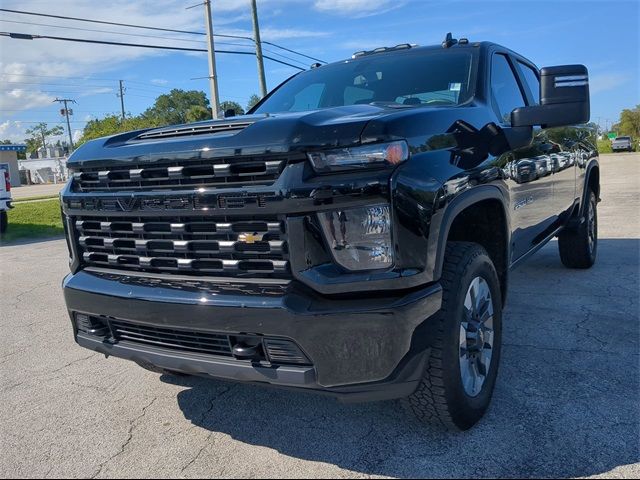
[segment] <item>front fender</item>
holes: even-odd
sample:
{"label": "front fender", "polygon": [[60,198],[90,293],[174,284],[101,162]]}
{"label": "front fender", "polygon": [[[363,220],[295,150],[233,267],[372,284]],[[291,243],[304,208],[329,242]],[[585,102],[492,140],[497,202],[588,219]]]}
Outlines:
{"label": "front fender", "polygon": [[[508,221],[509,217],[505,206],[507,202],[502,192],[498,186],[492,185],[480,185],[464,191],[458,194],[450,200],[438,211],[432,216],[431,229],[429,236],[429,250],[427,269],[433,272],[433,279],[439,279],[441,275],[444,262],[444,255],[448,236],[452,225],[456,217],[467,208],[479,202],[487,200],[495,200],[499,201],[503,208],[506,221],[505,230],[506,238],[510,238],[509,232]],[[509,241],[506,245],[510,245]]]}

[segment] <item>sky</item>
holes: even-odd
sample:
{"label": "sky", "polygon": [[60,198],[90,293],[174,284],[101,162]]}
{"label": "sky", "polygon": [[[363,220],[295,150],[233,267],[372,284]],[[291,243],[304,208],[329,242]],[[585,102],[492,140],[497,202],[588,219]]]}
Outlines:
{"label": "sky", "polygon": [[[604,127],[616,121],[621,110],[640,104],[640,1],[516,0],[509,1],[349,0],[257,0],[262,39],[329,62],[349,58],[354,51],[404,43],[424,45],[439,44],[447,32],[476,41],[488,40],[507,46],[540,66],[585,63],[590,73],[591,119]],[[44,40],[19,40],[0,36],[0,138],[22,143],[26,130],[38,122],[66,126],[55,98],[75,98],[71,125],[74,137],[78,139],[86,121],[120,111],[117,80],[124,80],[125,111],[136,116],[152,104],[157,96],[174,88],[203,90],[209,95],[207,54]],[[190,0],[116,0],[99,2],[84,0],[0,0],[0,8],[12,9],[192,31],[204,31],[204,8],[201,4],[189,9]],[[171,33],[0,12],[0,31],[206,49],[203,36]],[[255,56],[219,53],[216,57],[221,100],[233,100],[245,106],[250,96],[259,91]],[[249,0],[212,0],[214,33],[253,36]],[[270,90],[299,70],[265,59],[267,85]],[[265,54],[307,69],[313,61],[265,44]],[[249,41],[216,37],[216,48],[239,51],[252,50]]]}

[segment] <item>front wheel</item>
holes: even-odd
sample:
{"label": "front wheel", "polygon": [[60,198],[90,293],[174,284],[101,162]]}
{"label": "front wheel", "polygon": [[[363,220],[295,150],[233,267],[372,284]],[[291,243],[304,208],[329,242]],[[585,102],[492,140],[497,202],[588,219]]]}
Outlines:
{"label": "front wheel", "polygon": [[467,430],[481,419],[489,405],[496,380],[501,349],[501,325],[502,303],[498,277],[494,266],[486,251],[479,244],[464,242],[449,242],[446,247],[445,262],[442,275],[443,300],[442,307],[436,317],[431,342],[430,359],[417,390],[404,403],[420,421],[439,424],[450,429]]}
{"label": "front wheel", "polygon": [[575,268],[586,269],[591,267],[595,262],[597,254],[598,237],[597,228],[597,201],[595,192],[589,189],[587,200],[582,217],[577,227],[563,230],[558,237],[558,242],[560,257],[563,265],[569,268]]}

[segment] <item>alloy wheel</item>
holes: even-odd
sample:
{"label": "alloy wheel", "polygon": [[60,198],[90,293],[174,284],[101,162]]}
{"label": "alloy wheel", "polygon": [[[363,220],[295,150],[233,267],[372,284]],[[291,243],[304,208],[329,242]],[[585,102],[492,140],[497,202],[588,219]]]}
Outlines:
{"label": "alloy wheel", "polygon": [[488,283],[480,276],[474,278],[470,284],[465,297],[463,318],[460,325],[459,350],[459,359],[462,384],[467,395],[474,397],[479,394],[488,375],[492,359],[494,335],[493,324],[494,306]]}

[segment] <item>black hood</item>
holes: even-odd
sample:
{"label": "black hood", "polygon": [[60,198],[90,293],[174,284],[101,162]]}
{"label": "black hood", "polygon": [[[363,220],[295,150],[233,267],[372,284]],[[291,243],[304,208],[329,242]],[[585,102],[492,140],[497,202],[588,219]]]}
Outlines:
{"label": "black hood", "polygon": [[209,152],[209,157],[224,157],[240,155],[256,155],[270,153],[284,153],[311,148],[322,148],[354,145],[360,142],[362,131],[371,120],[380,119],[408,109],[369,105],[352,105],[311,111],[239,116],[221,120],[135,131],[90,141],[78,149],[69,159],[69,166],[77,166],[91,162],[120,160],[151,161],[159,156],[205,150]]}

